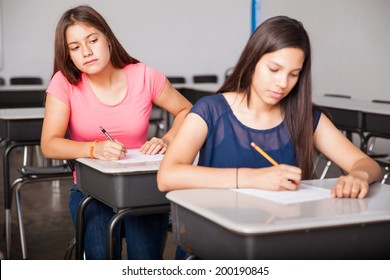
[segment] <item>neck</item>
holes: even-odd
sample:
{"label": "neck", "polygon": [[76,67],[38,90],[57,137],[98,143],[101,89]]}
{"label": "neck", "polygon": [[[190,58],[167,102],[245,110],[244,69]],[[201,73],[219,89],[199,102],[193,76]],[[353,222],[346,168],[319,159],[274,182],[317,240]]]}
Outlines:
{"label": "neck", "polygon": [[115,83],[118,79],[119,76],[120,78],[121,69],[115,69],[112,65],[107,67],[102,71],[96,74],[88,75],[87,73],[87,77],[90,83],[102,87],[110,86]]}

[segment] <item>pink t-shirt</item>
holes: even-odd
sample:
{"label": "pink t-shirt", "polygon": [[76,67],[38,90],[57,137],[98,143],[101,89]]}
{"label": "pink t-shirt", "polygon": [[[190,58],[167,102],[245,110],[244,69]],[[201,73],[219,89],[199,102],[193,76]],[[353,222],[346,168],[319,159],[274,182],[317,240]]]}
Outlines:
{"label": "pink t-shirt", "polygon": [[147,138],[150,113],[152,108],[152,102],[156,100],[162,91],[165,81],[165,76],[161,73],[141,63],[127,65],[124,69],[127,76],[128,89],[125,98],[119,103],[115,105],[107,105],[101,102],[94,94],[90,86],[86,75],[82,73],[82,80],[76,85],[70,84],[63,74],[59,71],[53,76],[46,92],[56,97],[69,106],[71,111],[68,129],[72,140],[81,141],[108,140],[100,129],[100,126],[104,127],[107,132],[115,139],[119,140],[128,148],[137,148],[144,144]]}

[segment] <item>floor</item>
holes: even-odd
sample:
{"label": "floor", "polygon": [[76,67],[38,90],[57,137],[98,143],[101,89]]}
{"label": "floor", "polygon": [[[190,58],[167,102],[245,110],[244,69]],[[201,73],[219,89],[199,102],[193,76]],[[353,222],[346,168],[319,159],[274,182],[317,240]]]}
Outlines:
{"label": "floor", "polygon": [[[22,190],[24,223],[26,234],[28,255],[28,259],[35,260],[59,260],[64,259],[64,255],[69,242],[71,241],[75,234],[68,212],[68,190],[71,185],[71,181],[64,181],[57,185],[49,183],[30,184]],[[18,228],[15,211],[13,208],[12,215],[12,242],[11,259],[17,260],[22,258]],[[17,175],[16,167],[21,165],[22,159],[22,150],[15,149],[11,156],[11,180],[15,179]],[[171,234],[169,232],[164,254],[164,259],[174,259],[175,244]],[[2,235],[0,246],[1,253],[5,251],[4,228],[4,211],[2,206],[0,211]],[[340,175],[340,170],[332,165],[329,171],[327,177],[334,177]],[[318,170],[322,170],[325,162],[323,158],[319,164]],[[0,197],[0,202],[3,206],[3,188],[1,188]],[[0,172],[3,173],[2,161],[0,161]],[[3,154],[4,147],[0,146],[0,154]],[[3,182],[1,179],[1,186]]]}

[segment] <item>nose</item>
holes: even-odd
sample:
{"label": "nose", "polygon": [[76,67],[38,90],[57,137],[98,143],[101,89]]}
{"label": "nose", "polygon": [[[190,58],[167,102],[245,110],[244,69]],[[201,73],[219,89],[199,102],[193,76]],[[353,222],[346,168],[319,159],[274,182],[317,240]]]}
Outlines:
{"label": "nose", "polygon": [[87,46],[84,46],[83,49],[83,53],[84,57],[87,57],[93,54],[92,50]]}
{"label": "nose", "polygon": [[276,81],[276,85],[280,87],[281,88],[286,88],[288,84],[288,76],[284,74],[281,73],[277,78]]}

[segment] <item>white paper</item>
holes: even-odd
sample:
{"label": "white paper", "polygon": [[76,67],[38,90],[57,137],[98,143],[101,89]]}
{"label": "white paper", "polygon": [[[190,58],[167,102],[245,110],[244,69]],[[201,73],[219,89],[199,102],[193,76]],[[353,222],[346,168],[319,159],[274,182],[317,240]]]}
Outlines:
{"label": "white paper", "polygon": [[128,149],[127,152],[127,154],[125,158],[118,160],[115,162],[124,163],[140,163],[147,162],[160,161],[163,159],[163,155],[149,155],[141,153],[138,149]]}
{"label": "white paper", "polygon": [[319,200],[327,198],[331,198],[331,193],[329,189],[326,189],[307,185],[301,184],[298,189],[299,190],[293,191],[276,191],[253,189],[231,189],[234,191],[245,194],[273,201],[278,203],[285,204],[289,204],[305,202]]}

